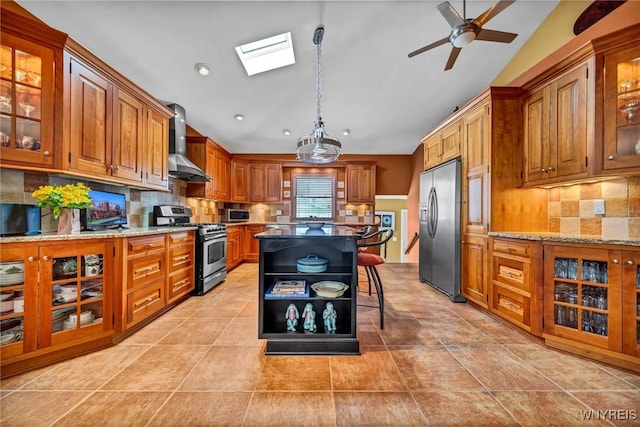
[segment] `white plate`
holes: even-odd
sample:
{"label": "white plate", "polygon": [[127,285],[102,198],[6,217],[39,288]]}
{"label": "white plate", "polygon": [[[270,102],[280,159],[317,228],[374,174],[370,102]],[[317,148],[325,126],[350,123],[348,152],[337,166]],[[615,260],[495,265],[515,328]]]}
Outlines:
{"label": "white plate", "polygon": [[336,298],[342,296],[349,287],[349,286],[341,282],[333,281],[321,281],[311,285],[311,288],[315,291],[318,296],[332,298]]}

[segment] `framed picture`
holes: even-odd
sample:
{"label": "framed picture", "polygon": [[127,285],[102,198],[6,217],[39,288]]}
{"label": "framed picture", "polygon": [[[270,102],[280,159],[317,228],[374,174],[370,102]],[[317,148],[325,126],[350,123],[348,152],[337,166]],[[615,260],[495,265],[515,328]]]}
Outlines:
{"label": "framed picture", "polygon": [[375,219],[378,224],[380,229],[391,229],[395,231],[395,211],[375,211]]}

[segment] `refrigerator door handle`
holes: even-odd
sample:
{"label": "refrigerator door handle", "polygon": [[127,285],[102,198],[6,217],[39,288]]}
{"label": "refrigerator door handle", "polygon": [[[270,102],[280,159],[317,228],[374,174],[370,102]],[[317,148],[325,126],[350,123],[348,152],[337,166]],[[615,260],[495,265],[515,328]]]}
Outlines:
{"label": "refrigerator door handle", "polygon": [[432,229],[433,237],[435,237],[437,231],[438,221],[438,214],[439,216],[438,207],[438,199],[436,190],[434,187],[433,192],[433,197],[431,213],[433,219],[432,222],[433,222]]}
{"label": "refrigerator door handle", "polygon": [[434,206],[435,192],[435,188],[432,187],[430,190],[428,200],[428,233],[431,238],[435,237],[436,218],[434,218]]}

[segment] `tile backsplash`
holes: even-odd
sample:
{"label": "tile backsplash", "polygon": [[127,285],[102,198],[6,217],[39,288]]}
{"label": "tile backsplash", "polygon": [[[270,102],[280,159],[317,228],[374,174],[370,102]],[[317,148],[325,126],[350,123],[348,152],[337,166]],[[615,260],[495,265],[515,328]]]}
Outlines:
{"label": "tile backsplash", "polygon": [[[640,177],[635,176],[614,180],[560,187],[549,189],[548,222],[550,232],[558,232],[563,234],[600,237],[604,239],[619,239],[640,238]],[[604,201],[604,214],[594,214],[594,206],[600,201]]]}

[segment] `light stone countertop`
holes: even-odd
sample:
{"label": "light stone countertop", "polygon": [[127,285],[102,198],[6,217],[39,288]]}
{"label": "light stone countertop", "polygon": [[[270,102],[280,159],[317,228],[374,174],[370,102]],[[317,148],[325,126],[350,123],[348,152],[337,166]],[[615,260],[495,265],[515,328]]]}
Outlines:
{"label": "light stone countertop", "polygon": [[549,242],[573,243],[588,244],[626,245],[627,246],[640,246],[640,239],[629,239],[625,240],[621,239],[604,239],[599,236],[583,236],[567,235],[558,233],[538,232],[489,232],[488,235],[494,237],[498,237]]}
{"label": "light stone countertop", "polygon": [[158,227],[142,227],[126,229],[121,229],[98,231],[86,231],[69,234],[58,234],[54,232],[28,236],[20,236],[0,237],[0,244],[23,242],[32,242],[62,240],[81,240],[105,238],[120,238],[177,232],[187,230],[195,230],[197,227],[173,227],[160,226]]}

